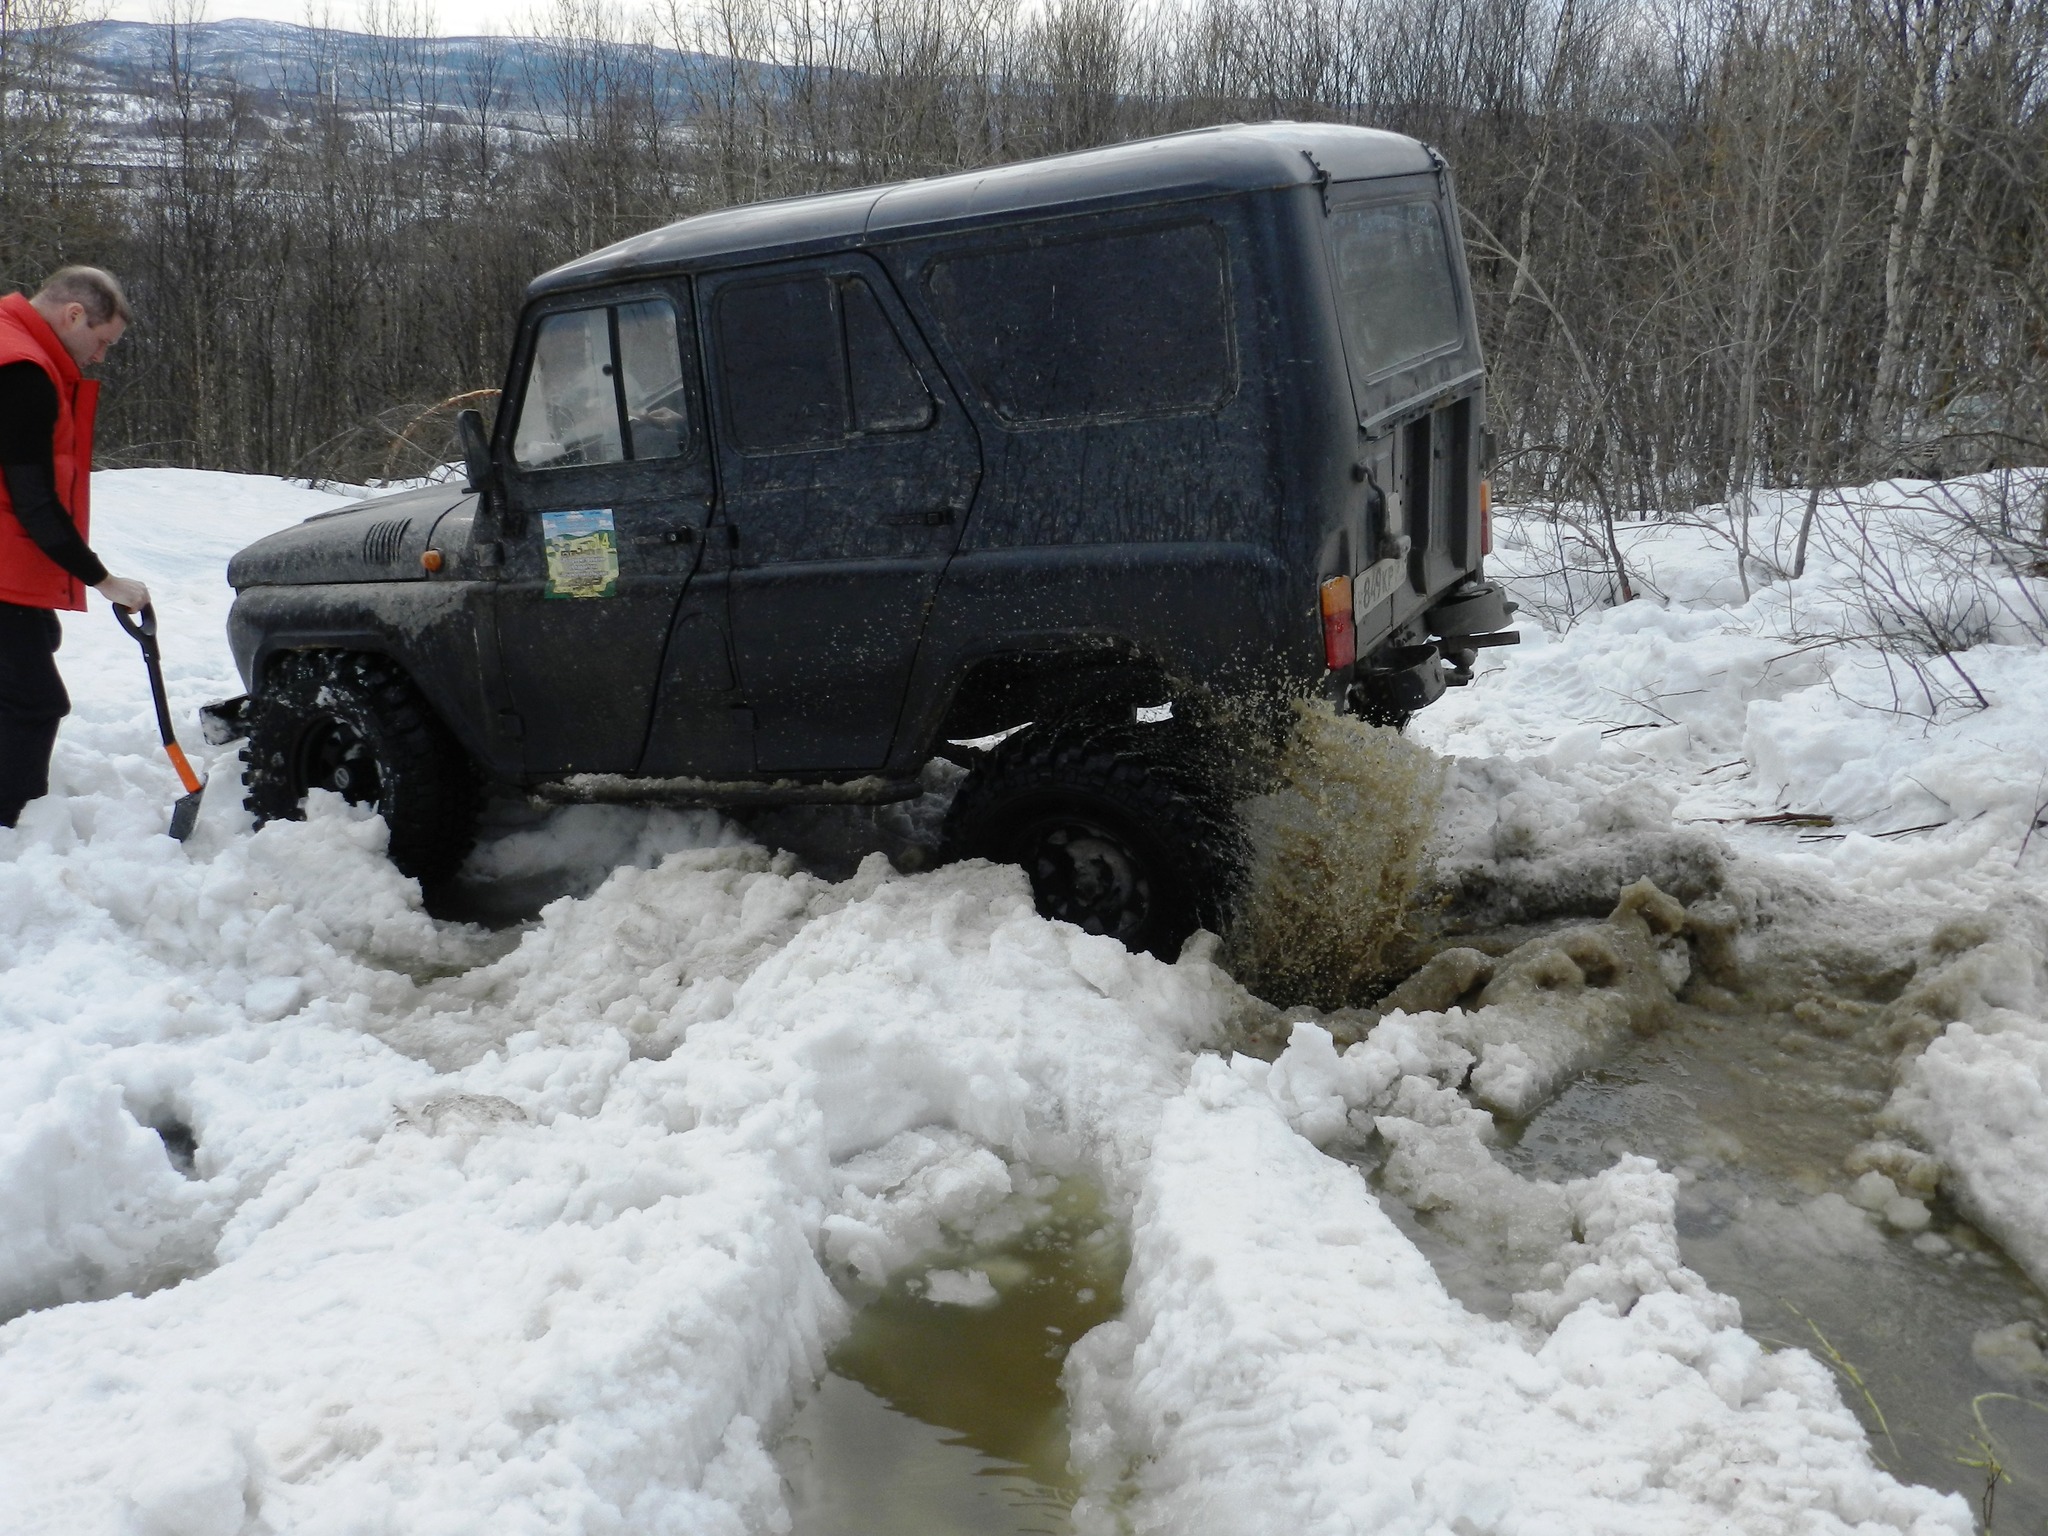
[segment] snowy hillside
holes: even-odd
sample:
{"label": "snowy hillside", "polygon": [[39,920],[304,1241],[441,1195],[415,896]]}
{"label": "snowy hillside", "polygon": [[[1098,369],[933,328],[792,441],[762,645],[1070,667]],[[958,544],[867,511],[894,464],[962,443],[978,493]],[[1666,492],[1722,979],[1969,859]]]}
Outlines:
{"label": "snowy hillside", "polygon": [[[564,90],[560,47],[520,36],[374,38],[364,32],[253,19],[225,19],[172,28],[160,22],[104,20],[83,24],[71,35],[71,53],[90,76],[133,85],[163,71],[174,50],[185,68],[211,80],[234,81],[253,90],[315,94],[339,72],[358,78],[368,76],[397,49],[410,61],[414,74],[403,84],[410,100],[445,103],[462,100],[478,78],[512,82],[548,105],[559,102]],[[659,49],[654,54],[680,81],[688,82],[706,63],[706,56]]]}
{"label": "snowy hillside", "polygon": [[[252,835],[231,749],[198,748],[195,707],[239,690],[223,639],[226,555],[336,498],[257,477],[133,470],[96,477],[95,545],[155,590],[179,729],[212,783],[192,842],[161,836],[175,782],[157,749],[138,655],[101,606],[68,618],[61,661],[74,698],[45,798],[0,845],[0,1528],[65,1536],[789,1531],[783,1434],[865,1295],[1035,1218],[1054,1177],[1089,1184],[1130,1252],[1121,1310],[1065,1356],[1079,1529],[1188,1533],[1966,1533],[1969,1501],[1892,1476],[1830,1351],[1759,1343],[1759,1320],[1690,1267],[1684,1203],[1714,1169],[1592,1139],[1587,1172],[1547,1178],[1501,1137],[1685,1002],[1700,1018],[1763,975],[1897,971],[1876,1001],[1796,1001],[1898,1068],[1865,1110],[1878,1131],[1785,1197],[1751,1201],[1730,1231],[1772,1231],[1798,1259],[1993,1274],[1976,1230],[2048,1286],[2048,737],[2040,578],[2003,568],[1923,594],[1977,639],[1930,695],[1860,602],[1869,547],[1911,568],[1927,509],[1910,486],[1859,493],[1877,541],[1819,540],[1805,579],[1738,582],[1725,542],[1694,527],[1627,526],[1646,600],[1600,611],[1546,522],[1503,518],[1495,569],[1518,581],[1524,638],[1411,728],[1446,764],[1356,731],[1338,740],[1410,765],[1431,818],[1416,898],[1463,937],[1377,1011],[1277,1009],[1247,993],[1201,937],[1172,966],[1037,918],[1019,871],[972,864],[905,876],[878,853],[835,882],[714,815],[577,807],[485,840],[475,875],[550,876],[566,894],[513,930],[435,919],[380,856],[382,824],[334,801]],[[2012,1273],[1980,1386],[2048,1404],[2038,1292]],[[922,1279],[932,1301],[978,1306],[1007,1282],[992,1265]],[[1499,1304],[1455,1266],[1484,1251]],[[1756,512],[1762,550],[1798,505]]]}

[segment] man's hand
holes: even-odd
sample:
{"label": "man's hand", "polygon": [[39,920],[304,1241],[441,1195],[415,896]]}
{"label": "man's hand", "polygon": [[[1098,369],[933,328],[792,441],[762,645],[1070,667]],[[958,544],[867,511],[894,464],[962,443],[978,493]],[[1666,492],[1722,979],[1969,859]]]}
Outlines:
{"label": "man's hand", "polygon": [[110,575],[94,588],[116,606],[132,611],[138,611],[150,603],[150,594],[145,584],[134,579]]}

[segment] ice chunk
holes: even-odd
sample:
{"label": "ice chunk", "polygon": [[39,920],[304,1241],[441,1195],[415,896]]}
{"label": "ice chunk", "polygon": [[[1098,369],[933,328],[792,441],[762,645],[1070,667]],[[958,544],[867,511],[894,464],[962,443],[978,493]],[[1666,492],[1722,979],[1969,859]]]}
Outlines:
{"label": "ice chunk", "polygon": [[976,1308],[992,1306],[1001,1298],[987,1273],[980,1269],[961,1270],[932,1270],[923,1278],[923,1294],[936,1304]]}
{"label": "ice chunk", "polygon": [[2048,1352],[2044,1352],[2048,1337],[2036,1323],[2023,1320],[2007,1325],[1980,1330],[1972,1340],[1972,1355],[1985,1369],[2008,1381],[2024,1384],[2048,1381]]}
{"label": "ice chunk", "polygon": [[1932,1218],[1929,1209],[1922,1201],[1902,1195],[1884,1205],[1881,1213],[1887,1225],[1901,1232],[1916,1233],[1925,1229]]}
{"label": "ice chunk", "polygon": [[1860,1176],[1851,1188],[1847,1197],[1851,1203],[1864,1210],[1881,1215],[1895,1202],[1901,1198],[1898,1190],[1889,1177],[1875,1171],[1869,1171]]}
{"label": "ice chunk", "polygon": [[1686,921],[1685,909],[1645,880],[1626,887],[1607,922],[1567,930],[1525,943],[1495,964],[1475,1008],[1447,1019],[1443,1032],[1478,1058],[1470,1085],[1475,1101],[1509,1118],[1525,1118],[1575,1076],[1612,1051],[1633,1030],[1654,1030],[1690,971],[1681,935]]}
{"label": "ice chunk", "polygon": [[826,1257],[853,1269],[867,1284],[880,1285],[895,1270],[940,1245],[946,1228],[962,1228],[1012,1192],[1013,1182],[1005,1162],[987,1147],[948,1127],[934,1126],[899,1134],[876,1149],[851,1157],[833,1171],[840,1188],[821,1229]]}

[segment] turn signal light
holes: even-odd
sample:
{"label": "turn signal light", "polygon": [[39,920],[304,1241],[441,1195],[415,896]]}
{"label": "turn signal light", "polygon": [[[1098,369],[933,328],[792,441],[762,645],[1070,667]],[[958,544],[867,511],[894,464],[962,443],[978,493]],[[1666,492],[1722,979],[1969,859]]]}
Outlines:
{"label": "turn signal light", "polygon": [[1492,554],[1491,499],[1490,479],[1483,479],[1479,482],[1478,493],[1480,535],[1479,545],[1480,553],[1483,556]]}
{"label": "turn signal light", "polygon": [[1356,658],[1356,638],[1351,577],[1339,574],[1320,583],[1319,594],[1327,666],[1332,670],[1351,666]]}
{"label": "turn signal light", "polygon": [[425,571],[432,573],[440,571],[444,563],[443,555],[438,549],[430,548],[423,552],[420,558],[420,564]]}

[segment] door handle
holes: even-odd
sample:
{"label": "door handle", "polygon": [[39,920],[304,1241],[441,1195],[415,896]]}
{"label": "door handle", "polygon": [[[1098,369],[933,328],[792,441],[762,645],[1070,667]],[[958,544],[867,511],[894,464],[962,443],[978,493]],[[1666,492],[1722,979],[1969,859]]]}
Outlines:
{"label": "door handle", "polygon": [[881,525],[895,527],[939,527],[951,525],[957,516],[957,508],[952,504],[923,511],[891,515],[880,519]]}
{"label": "door handle", "polygon": [[655,533],[634,535],[631,542],[638,545],[662,545],[673,546],[693,543],[696,538],[696,532],[694,528],[684,527]]}

